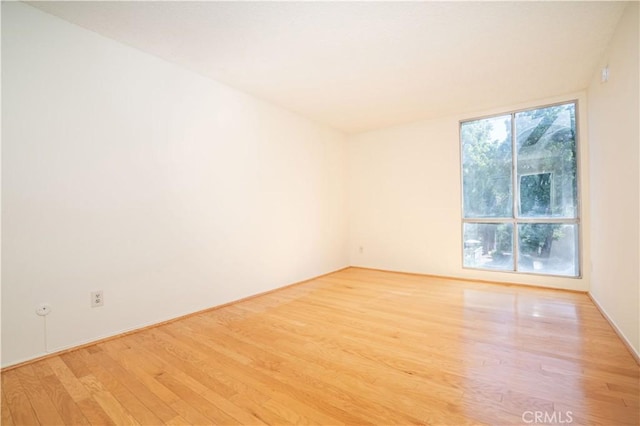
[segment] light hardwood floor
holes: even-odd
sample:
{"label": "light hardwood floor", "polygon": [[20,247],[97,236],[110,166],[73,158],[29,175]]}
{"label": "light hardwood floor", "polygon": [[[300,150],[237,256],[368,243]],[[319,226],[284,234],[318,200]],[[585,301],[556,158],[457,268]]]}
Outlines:
{"label": "light hardwood floor", "polygon": [[477,283],[350,268],[306,283],[3,372],[2,377],[2,425],[81,424],[333,424],[542,424],[639,424],[639,368],[618,337],[585,294],[512,286]]}

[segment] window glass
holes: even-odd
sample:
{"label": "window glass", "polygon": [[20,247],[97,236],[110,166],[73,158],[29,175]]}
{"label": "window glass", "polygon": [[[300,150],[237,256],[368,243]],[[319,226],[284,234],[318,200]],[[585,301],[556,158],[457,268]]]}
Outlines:
{"label": "window glass", "polygon": [[517,170],[520,194],[519,215],[525,217],[557,217],[572,218],[577,217],[577,175],[575,117],[575,104],[567,104],[516,113],[515,120],[517,151]]}
{"label": "window glass", "polygon": [[572,276],[578,275],[577,243],[577,225],[571,224],[526,223],[518,225],[519,250],[518,261],[518,270],[524,272],[542,273],[555,275]]}
{"label": "window glass", "polygon": [[510,115],[494,118],[463,123],[461,127],[463,182],[463,207],[464,217],[512,217],[512,168],[511,119]]}
{"label": "window glass", "polygon": [[505,270],[509,270],[513,271],[513,261],[512,257],[513,247],[513,224],[473,223],[464,223],[464,267],[472,267]]}

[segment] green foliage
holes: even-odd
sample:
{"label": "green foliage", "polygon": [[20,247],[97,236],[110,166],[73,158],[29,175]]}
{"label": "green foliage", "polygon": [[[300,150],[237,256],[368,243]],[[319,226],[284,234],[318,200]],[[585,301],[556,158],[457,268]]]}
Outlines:
{"label": "green foliage", "polygon": [[[510,217],[512,208],[511,187],[511,148],[510,137],[499,140],[491,138],[494,128],[494,121],[486,120],[480,120],[466,123],[462,127],[464,202],[465,217]],[[511,128],[507,128],[508,136]]]}
{"label": "green foliage", "polygon": [[500,254],[505,253],[511,253],[513,244],[513,233],[510,225],[506,225],[502,224],[497,227],[495,239],[496,239],[496,252]]}
{"label": "green foliage", "polygon": [[541,173],[539,174],[534,174],[521,176],[520,181],[520,214],[527,216],[551,216],[552,177],[551,173]]}
{"label": "green foliage", "polygon": [[519,226],[520,250],[522,254],[529,255],[535,257],[545,258],[549,257],[553,241],[562,237],[562,224],[551,224],[533,223],[531,224],[523,224]]}

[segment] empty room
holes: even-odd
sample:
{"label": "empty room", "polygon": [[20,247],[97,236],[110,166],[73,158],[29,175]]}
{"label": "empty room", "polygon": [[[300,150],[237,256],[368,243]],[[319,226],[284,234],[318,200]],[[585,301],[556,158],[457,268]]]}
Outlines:
{"label": "empty room", "polygon": [[1,5],[2,188],[1,271],[1,424],[188,425],[237,424],[392,425],[533,424],[640,425],[640,5],[637,1],[411,2],[3,1]]}

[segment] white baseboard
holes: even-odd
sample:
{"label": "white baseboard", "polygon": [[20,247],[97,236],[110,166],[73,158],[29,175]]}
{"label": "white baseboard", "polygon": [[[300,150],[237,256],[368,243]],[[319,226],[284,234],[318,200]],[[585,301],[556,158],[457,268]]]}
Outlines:
{"label": "white baseboard", "polygon": [[640,354],[633,346],[611,317],[597,300],[591,292],[588,292],[588,296],[603,316],[606,319],[625,345],[634,359],[639,366],[640,364]]}

